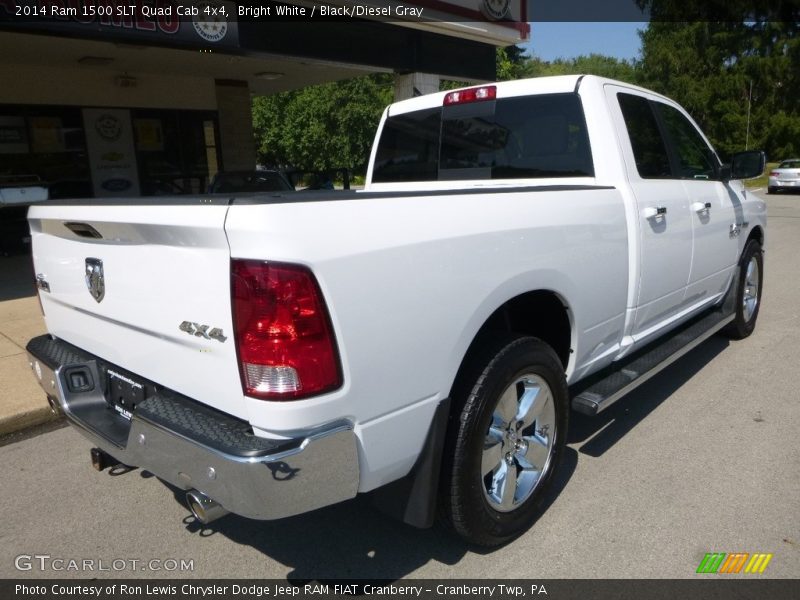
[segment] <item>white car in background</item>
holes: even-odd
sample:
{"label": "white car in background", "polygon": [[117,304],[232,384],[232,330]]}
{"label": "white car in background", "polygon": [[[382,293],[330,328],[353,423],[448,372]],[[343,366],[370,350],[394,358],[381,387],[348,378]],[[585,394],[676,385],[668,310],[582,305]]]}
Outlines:
{"label": "white car in background", "polygon": [[20,252],[28,249],[30,242],[30,233],[26,218],[28,208],[31,204],[47,200],[49,196],[48,187],[41,182],[36,175],[29,176],[0,176],[0,256]]}
{"label": "white car in background", "polygon": [[783,189],[796,189],[800,190],[800,158],[795,158],[782,161],[777,168],[771,170],[769,174],[768,183],[768,193],[773,194],[778,192]]}

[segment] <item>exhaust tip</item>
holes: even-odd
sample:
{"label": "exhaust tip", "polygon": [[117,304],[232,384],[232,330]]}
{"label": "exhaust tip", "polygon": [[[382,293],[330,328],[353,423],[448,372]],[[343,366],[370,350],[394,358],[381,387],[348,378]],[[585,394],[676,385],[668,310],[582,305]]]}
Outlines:
{"label": "exhaust tip", "polygon": [[47,400],[51,411],[53,415],[57,416],[61,416],[62,413],[61,408],[57,400],[51,396],[47,395]]}
{"label": "exhaust tip", "polygon": [[230,513],[218,503],[201,492],[197,490],[190,490],[186,495],[186,502],[192,514],[196,520],[205,525],[206,525]]}

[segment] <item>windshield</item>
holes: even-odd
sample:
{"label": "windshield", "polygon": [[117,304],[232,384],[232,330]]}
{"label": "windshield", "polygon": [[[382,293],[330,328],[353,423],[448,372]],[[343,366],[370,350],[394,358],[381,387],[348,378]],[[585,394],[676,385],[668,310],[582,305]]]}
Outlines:
{"label": "windshield", "polygon": [[783,161],[779,166],[778,168],[800,168],[800,160],[786,160],[788,161]]}

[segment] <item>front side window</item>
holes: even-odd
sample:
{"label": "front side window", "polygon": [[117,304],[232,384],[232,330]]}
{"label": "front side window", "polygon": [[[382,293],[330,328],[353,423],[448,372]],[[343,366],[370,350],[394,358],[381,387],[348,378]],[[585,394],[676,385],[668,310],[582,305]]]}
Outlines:
{"label": "front side window", "polygon": [[679,111],[674,107],[661,103],[655,103],[660,113],[668,135],[671,139],[677,160],[678,177],[684,179],[711,179],[716,177],[717,161],[714,153],[702,137],[694,125]]}

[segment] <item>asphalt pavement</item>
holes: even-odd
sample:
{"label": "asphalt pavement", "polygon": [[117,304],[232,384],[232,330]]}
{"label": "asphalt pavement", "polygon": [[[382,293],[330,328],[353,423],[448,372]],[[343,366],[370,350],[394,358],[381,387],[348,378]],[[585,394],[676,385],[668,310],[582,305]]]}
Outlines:
{"label": "asphalt pavement", "polygon": [[773,557],[762,577],[800,578],[800,260],[800,195],[768,196],[769,216],[764,292],[757,331],[745,341],[733,342],[716,335],[595,419],[573,415],[569,447],[546,512],[526,534],[504,547],[488,552],[469,548],[442,529],[419,531],[382,515],[364,498],[278,522],[257,522],[230,515],[203,528],[192,520],[180,494],[143,471],[96,473],[89,464],[90,443],[69,426],[7,439],[0,449],[0,503],[4,510],[0,535],[0,577],[122,577],[275,578],[293,581],[338,578],[693,578],[701,559],[709,552],[772,553]]}

